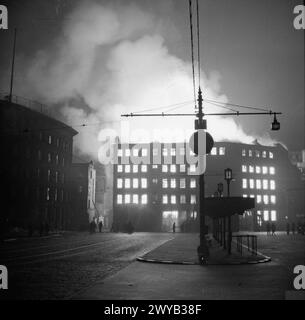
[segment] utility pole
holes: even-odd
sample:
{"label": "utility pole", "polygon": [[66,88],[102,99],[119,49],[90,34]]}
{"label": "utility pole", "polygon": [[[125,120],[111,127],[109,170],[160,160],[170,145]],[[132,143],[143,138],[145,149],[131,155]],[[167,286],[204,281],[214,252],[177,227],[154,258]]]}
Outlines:
{"label": "utility pole", "polygon": [[12,100],[13,85],[14,75],[14,71],[15,57],[16,41],[17,30],[15,27],[14,31],[14,35],[13,50],[12,62],[11,69],[11,75],[10,86],[9,101],[11,104]]}

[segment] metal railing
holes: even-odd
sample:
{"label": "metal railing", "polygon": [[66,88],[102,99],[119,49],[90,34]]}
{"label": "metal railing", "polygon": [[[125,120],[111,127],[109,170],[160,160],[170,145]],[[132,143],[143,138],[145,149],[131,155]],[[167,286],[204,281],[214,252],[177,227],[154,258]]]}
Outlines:
{"label": "metal railing", "polygon": [[243,251],[243,247],[252,253],[252,255],[257,255],[257,236],[255,235],[234,235],[232,236],[233,240],[235,238],[236,240],[237,250],[242,256]]}

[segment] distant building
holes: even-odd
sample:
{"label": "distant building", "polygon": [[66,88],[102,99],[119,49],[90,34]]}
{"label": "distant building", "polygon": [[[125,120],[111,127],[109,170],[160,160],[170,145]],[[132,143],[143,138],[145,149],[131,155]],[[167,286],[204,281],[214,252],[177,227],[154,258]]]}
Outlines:
{"label": "distant building", "polygon": [[72,157],[73,137],[78,133],[73,128],[42,113],[18,104],[0,100],[0,122],[1,126],[0,137],[2,151],[1,164],[1,182],[4,187],[1,193],[1,223],[2,231],[15,227],[24,228],[39,228],[40,223],[47,223],[50,229],[67,229],[70,223],[67,177],[68,170],[71,165]]}
{"label": "distant building", "polygon": [[[197,168],[193,165],[188,165],[186,156],[189,151],[183,143],[169,145],[160,144],[156,149],[156,144],[141,144],[138,150],[132,149],[132,145],[118,145],[118,164],[114,165],[113,176],[113,216],[115,228],[122,230],[127,223],[131,222],[137,231],[170,231],[174,221],[179,230],[184,224],[191,225],[195,222],[198,226],[198,176],[186,174],[188,170],[193,171]],[[229,167],[233,170],[233,180],[230,185],[230,195],[255,198],[256,205],[255,209],[245,213],[234,226],[234,230],[242,229],[246,230],[265,230],[265,224],[268,222],[276,224],[278,229],[284,229],[287,222],[299,222],[298,214],[304,213],[304,200],[300,193],[296,192],[302,190],[300,174],[296,168],[291,165],[288,159],[288,152],[280,144],[273,147],[263,146],[257,143],[251,145],[238,143],[220,142],[215,145],[207,159],[207,169],[205,175],[205,193],[206,197],[214,196],[218,183],[222,182],[224,186],[223,197],[227,194],[226,184],[224,180],[224,170]],[[128,160],[134,153],[144,157],[148,155],[151,164],[133,164]],[[161,152],[159,164],[153,163],[152,159]],[[168,164],[166,159],[170,155],[173,159],[172,164]],[[184,159],[183,163],[176,161],[178,154]]]}
{"label": "distant building", "polygon": [[93,220],[96,220],[98,217],[98,212],[96,208],[95,201],[96,176],[96,172],[92,161],[88,163],[73,163],[70,168],[68,177],[68,181],[70,194],[70,206],[71,228],[77,230],[88,230],[89,223]]}

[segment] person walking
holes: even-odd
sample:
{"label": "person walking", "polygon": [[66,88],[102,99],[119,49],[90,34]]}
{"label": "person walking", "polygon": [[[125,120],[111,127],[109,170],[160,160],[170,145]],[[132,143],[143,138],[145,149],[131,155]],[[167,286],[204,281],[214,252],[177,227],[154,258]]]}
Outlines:
{"label": "person walking", "polygon": [[270,235],[270,225],[269,220],[266,225],[267,236],[268,235]]}
{"label": "person walking", "polygon": [[99,231],[100,234],[102,232],[103,224],[102,220],[100,220],[98,225]]}
{"label": "person walking", "polygon": [[172,228],[173,233],[175,233],[176,225],[174,221]]}
{"label": "person walking", "polygon": [[272,223],[271,227],[272,235],[275,235],[276,228],[275,223]]}
{"label": "person walking", "polygon": [[286,227],[286,232],[288,236],[290,232],[290,226],[289,222],[287,222]]}

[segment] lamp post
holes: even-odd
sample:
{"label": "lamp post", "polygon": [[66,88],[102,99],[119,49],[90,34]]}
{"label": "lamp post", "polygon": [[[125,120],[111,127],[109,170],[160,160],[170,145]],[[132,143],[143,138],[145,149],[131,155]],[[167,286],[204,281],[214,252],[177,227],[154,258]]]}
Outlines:
{"label": "lamp post", "polygon": [[[230,183],[232,179],[232,169],[228,168],[226,168],[224,172],[224,177],[227,183],[227,197],[230,197]],[[229,216],[228,219],[228,253],[231,254],[231,243],[232,239],[231,224],[231,216]]]}

